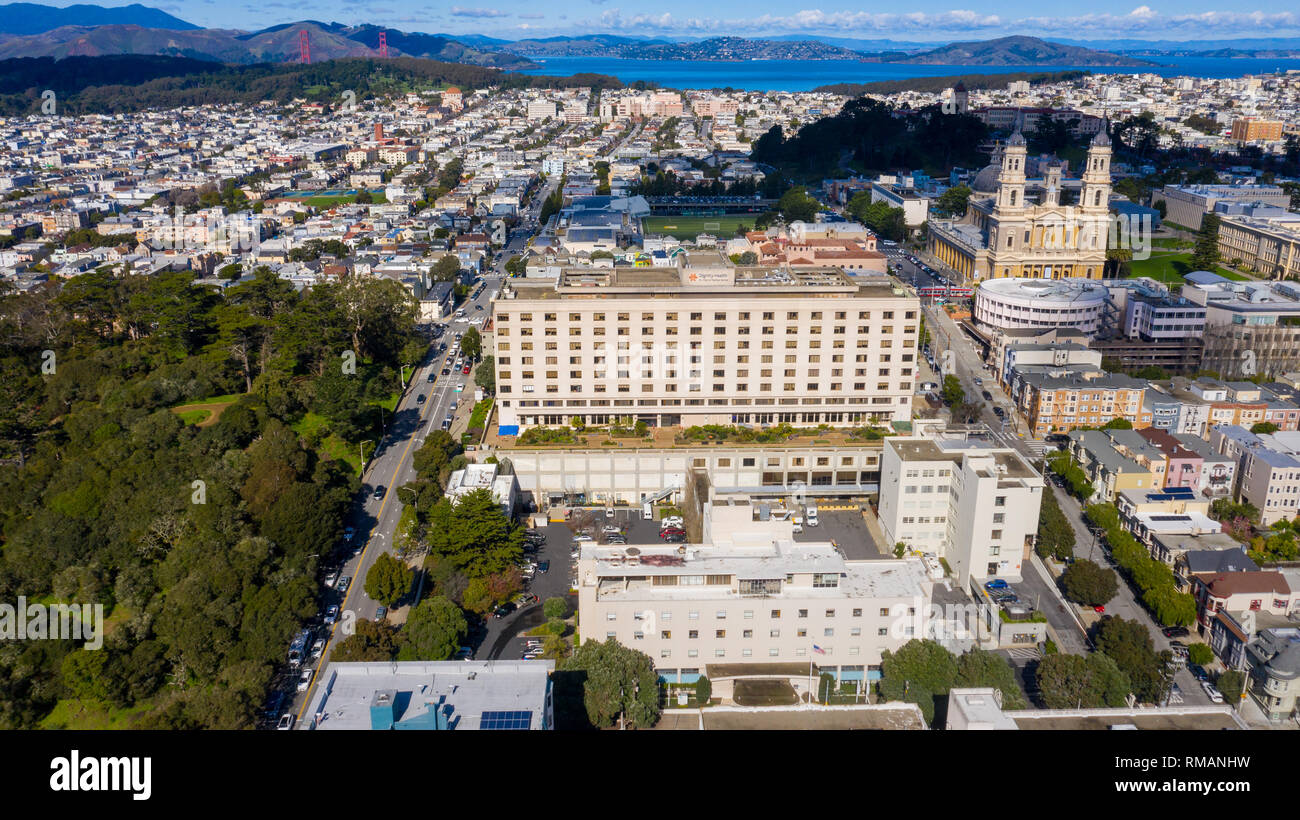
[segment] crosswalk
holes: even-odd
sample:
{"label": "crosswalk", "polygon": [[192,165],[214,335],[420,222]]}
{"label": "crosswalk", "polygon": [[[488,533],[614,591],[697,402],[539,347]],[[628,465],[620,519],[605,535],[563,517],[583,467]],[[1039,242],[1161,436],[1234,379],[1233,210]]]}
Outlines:
{"label": "crosswalk", "polygon": [[1026,439],[1025,443],[1029,450],[1038,458],[1042,458],[1050,446],[1044,439]]}
{"label": "crosswalk", "polygon": [[1036,647],[1017,647],[1004,650],[1010,658],[1014,659],[1035,660],[1041,658],[1041,654],[1038,648]]}

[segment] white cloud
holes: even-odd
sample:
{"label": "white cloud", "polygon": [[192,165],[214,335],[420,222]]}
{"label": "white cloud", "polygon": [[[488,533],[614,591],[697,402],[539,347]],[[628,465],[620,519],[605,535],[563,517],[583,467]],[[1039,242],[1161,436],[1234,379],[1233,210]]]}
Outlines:
{"label": "white cloud", "polygon": [[459,17],[478,18],[496,18],[509,16],[506,12],[494,9],[476,8],[468,8],[457,6],[453,6],[450,11],[451,15]]}

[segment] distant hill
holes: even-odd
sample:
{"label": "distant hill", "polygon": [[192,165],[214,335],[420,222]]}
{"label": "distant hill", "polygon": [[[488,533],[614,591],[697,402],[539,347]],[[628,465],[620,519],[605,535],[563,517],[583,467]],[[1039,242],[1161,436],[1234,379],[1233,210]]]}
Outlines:
{"label": "distant hill", "polygon": [[0,4],[0,33],[23,35],[39,34],[66,26],[134,25],[143,27],[181,31],[201,28],[161,10],[137,4],[113,7],[84,4],[60,7],[29,3]]}
{"label": "distant hill", "polygon": [[522,56],[537,57],[575,57],[579,56],[602,57],[620,57],[624,48],[656,43],[671,44],[666,40],[651,40],[613,35],[598,34],[578,36],[559,36],[521,40],[503,44],[499,47],[505,51]]}
{"label": "distant hill", "polygon": [[0,117],[39,112],[44,90],[57,91],[60,114],[115,113],[205,104],[256,104],[266,100],[282,103],[304,98],[328,105],[340,105],[339,88],[355,91],[359,100],[373,94],[400,92],[409,88],[452,84],[468,90],[493,86],[511,88],[566,88],[576,83],[601,89],[623,87],[616,78],[591,74],[568,78],[526,75],[477,66],[406,57],[385,60],[345,58],[304,65],[292,63],[232,65],[205,60],[147,55],[116,55],[96,57],[0,59]]}
{"label": "distant hill", "polygon": [[985,41],[959,42],[914,54],[885,53],[872,56],[880,61],[905,64],[1018,66],[1053,65],[1086,66],[1142,66],[1155,64],[1136,58],[1082,47],[1050,42],[1038,38],[1023,36],[1011,36]]}
{"label": "distant hill", "polygon": [[838,94],[856,97],[865,94],[891,94],[910,91],[939,93],[954,86],[960,81],[969,90],[989,90],[1006,89],[1011,82],[1027,81],[1032,85],[1073,81],[1092,73],[1083,69],[1055,72],[1014,72],[1010,73],[957,75],[934,77],[918,77],[860,83],[838,83],[819,86],[812,91]]}
{"label": "distant hill", "polygon": [[580,37],[555,37],[518,41],[501,46],[502,50],[517,54],[538,57],[575,56],[606,57],[653,60],[734,61],[765,59],[856,60],[861,57],[852,50],[807,38],[798,40],[774,40],[733,37],[714,37],[692,42],[675,42],[605,35],[588,35]]}
{"label": "distant hill", "polygon": [[308,31],[312,61],[357,57],[378,57],[378,33],[386,31],[389,57],[410,56],[504,69],[535,68],[533,61],[510,54],[483,50],[437,36],[409,33],[373,26],[346,27],[339,24],[307,21],[274,26],[260,31],[248,32],[214,29],[169,30],[132,25],[66,26],[33,35],[11,37],[0,41],[0,58],[94,56],[130,54],[172,56],[241,64],[296,61],[299,55],[299,31]]}

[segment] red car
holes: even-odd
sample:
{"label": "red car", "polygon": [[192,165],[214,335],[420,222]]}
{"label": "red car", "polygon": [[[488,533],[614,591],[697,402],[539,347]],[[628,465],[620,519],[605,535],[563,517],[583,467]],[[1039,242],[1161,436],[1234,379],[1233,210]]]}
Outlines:
{"label": "red car", "polygon": [[685,531],[680,528],[667,528],[660,531],[660,537],[664,538],[671,535],[684,535]]}
{"label": "red car", "polygon": [[462,372],[464,374],[469,374],[471,370],[470,365],[469,366],[468,364],[463,367]]}
{"label": "red car", "polygon": [[1102,605],[1094,606],[1094,611],[1098,613],[1104,613],[1106,608]]}

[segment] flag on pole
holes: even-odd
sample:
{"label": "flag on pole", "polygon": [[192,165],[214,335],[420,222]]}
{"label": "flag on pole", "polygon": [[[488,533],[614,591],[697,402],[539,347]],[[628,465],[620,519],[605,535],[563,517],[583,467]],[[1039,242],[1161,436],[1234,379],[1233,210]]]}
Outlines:
{"label": "flag on pole", "polygon": [[825,651],[820,647],[814,644],[813,647],[813,652],[816,654],[825,655]]}

